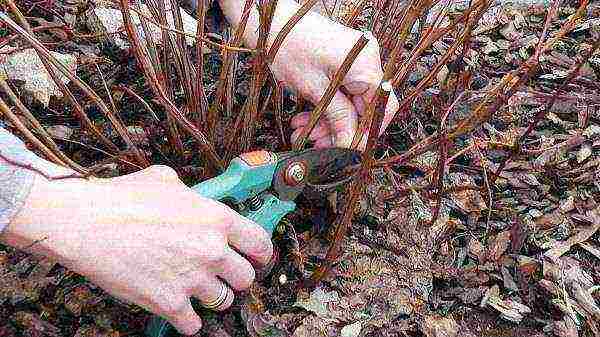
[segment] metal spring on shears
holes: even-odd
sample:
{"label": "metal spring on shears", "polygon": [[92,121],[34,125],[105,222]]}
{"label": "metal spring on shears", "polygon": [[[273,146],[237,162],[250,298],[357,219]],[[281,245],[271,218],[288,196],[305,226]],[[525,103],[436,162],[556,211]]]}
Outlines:
{"label": "metal spring on shears", "polygon": [[246,205],[253,211],[255,211],[259,209],[262,205],[263,201],[258,195],[255,195],[246,200]]}

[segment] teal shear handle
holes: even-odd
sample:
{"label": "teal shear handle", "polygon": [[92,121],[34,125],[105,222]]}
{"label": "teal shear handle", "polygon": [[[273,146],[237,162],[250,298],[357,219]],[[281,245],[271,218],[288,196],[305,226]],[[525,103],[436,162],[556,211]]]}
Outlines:
{"label": "teal shear handle", "polygon": [[276,154],[264,151],[258,151],[245,154],[232,160],[226,171],[217,177],[207,180],[192,187],[194,191],[203,196],[218,201],[230,201],[239,205],[246,202],[239,213],[258,224],[270,234],[272,234],[276,226],[285,215],[294,210],[296,206],[293,201],[283,201],[277,198],[272,194],[264,191],[270,188],[276,171],[277,161]]}
{"label": "teal shear handle", "polygon": [[[277,167],[277,155],[273,153],[264,151],[258,151],[245,154],[232,160],[225,173],[191,187],[195,192],[204,197],[219,201],[229,201],[242,206],[239,213],[258,224],[271,235],[280,221],[285,215],[294,210],[296,206],[293,201],[282,201],[272,194],[265,191],[271,187]],[[146,336],[151,337],[166,337],[176,331],[166,320],[159,316],[153,316],[146,327]]]}

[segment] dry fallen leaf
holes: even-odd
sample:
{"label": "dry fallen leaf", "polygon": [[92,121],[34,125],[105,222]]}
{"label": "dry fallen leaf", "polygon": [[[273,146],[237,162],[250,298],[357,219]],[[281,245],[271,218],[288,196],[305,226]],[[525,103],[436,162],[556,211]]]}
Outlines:
{"label": "dry fallen leaf", "polygon": [[584,144],[583,144],[577,154],[577,162],[580,163],[581,163],[591,156],[592,152],[592,147],[590,144],[586,143]]}
{"label": "dry fallen leaf", "polygon": [[[97,6],[90,11],[87,17],[87,25],[93,32],[104,34],[107,40],[112,42],[122,49],[128,48],[130,42],[118,35],[125,30],[122,15],[120,9],[116,9],[108,7]],[[179,8],[183,25],[183,29],[186,34],[185,39],[187,44],[191,46],[195,43],[197,21],[184,10]],[[146,5],[141,5],[141,9],[149,28],[153,41],[158,44],[162,44],[162,28],[158,26],[146,18],[154,18]],[[138,35],[142,41],[145,37],[143,26],[137,13],[133,9],[130,13],[133,22],[136,26]],[[175,29],[170,7],[167,7],[167,15],[166,20],[169,28]],[[203,52],[211,51],[208,47],[204,46]]]}
{"label": "dry fallen leaf", "polygon": [[304,318],[301,325],[294,331],[292,337],[338,337],[338,333],[337,329],[332,326],[328,324],[323,320],[317,317],[311,315]]}
{"label": "dry fallen leaf", "polygon": [[108,331],[107,331],[95,326],[85,325],[78,328],[74,336],[75,337],[119,337],[120,333],[117,331],[112,330]]}
{"label": "dry fallen leaf", "polygon": [[100,302],[102,299],[92,293],[87,285],[84,284],[77,286],[65,295],[64,304],[67,309],[74,315],[81,315],[82,311],[86,310],[90,307]]}
{"label": "dry fallen leaf", "polygon": [[571,249],[573,245],[586,241],[600,229],[600,217],[598,213],[600,209],[596,209],[589,214],[593,220],[592,224],[586,227],[582,228],[574,235],[565,241],[561,241],[556,243],[553,247],[544,253],[545,256],[554,261]]}
{"label": "dry fallen leaf", "polygon": [[553,332],[556,336],[561,337],[580,337],[575,322],[567,316],[563,319],[565,320],[555,322],[552,324]]}
{"label": "dry fallen leaf", "polygon": [[497,234],[491,242],[488,248],[488,252],[487,254],[488,260],[493,261],[498,261],[507,250],[509,246],[510,242],[510,231],[506,230],[508,231],[503,231]]}
{"label": "dry fallen leaf", "polygon": [[578,244],[580,246],[588,252],[593,255],[598,259],[600,260],[600,247],[592,243],[584,242],[582,242]]}
{"label": "dry fallen leaf", "polygon": [[60,330],[56,327],[48,322],[41,319],[38,314],[23,311],[19,311],[12,316],[12,320],[18,325],[29,331],[32,335],[35,334],[40,336],[59,337],[60,335]]}
{"label": "dry fallen leaf", "polygon": [[[455,191],[449,194],[450,199],[456,206],[460,210],[468,214],[476,212],[480,212],[487,208],[485,201],[478,190],[468,189]],[[448,176],[449,184],[448,182],[448,188],[465,186],[476,186],[476,185],[472,177],[463,173],[450,173]]]}
{"label": "dry fallen leaf", "polygon": [[430,315],[426,316],[421,325],[421,329],[427,337],[454,337],[458,335],[459,326],[453,318],[449,317],[444,317],[437,315]]}
{"label": "dry fallen leaf", "polygon": [[334,291],[327,292],[321,288],[316,288],[308,297],[303,299],[299,298],[294,305],[305,309],[314,313],[318,316],[322,318],[330,318],[328,306],[331,303],[337,303],[340,299],[338,293]]}
{"label": "dry fallen leaf", "polygon": [[353,323],[345,326],[341,329],[340,334],[341,337],[358,337],[360,334],[362,327],[362,325],[360,321]]}
{"label": "dry fallen leaf", "polygon": [[478,261],[478,262],[483,263],[485,259],[485,248],[478,239],[472,238],[471,238],[468,243],[468,252],[470,256]]}

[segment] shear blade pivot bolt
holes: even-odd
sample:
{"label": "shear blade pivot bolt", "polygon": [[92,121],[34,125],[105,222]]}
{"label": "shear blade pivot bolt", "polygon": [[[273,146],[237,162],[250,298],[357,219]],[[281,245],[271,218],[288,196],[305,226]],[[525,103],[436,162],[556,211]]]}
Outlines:
{"label": "shear blade pivot bolt", "polygon": [[305,179],[306,168],[304,164],[300,162],[295,162],[290,164],[286,170],[285,175],[285,181],[290,185],[294,186],[299,184]]}

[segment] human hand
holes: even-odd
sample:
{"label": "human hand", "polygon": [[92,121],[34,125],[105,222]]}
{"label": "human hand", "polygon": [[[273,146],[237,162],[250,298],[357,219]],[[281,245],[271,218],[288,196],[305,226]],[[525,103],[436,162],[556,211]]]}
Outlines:
{"label": "human hand", "polygon": [[[332,21],[314,12],[309,12],[294,27],[284,41],[275,58],[271,68],[276,78],[314,104],[320,100],[334,75],[351,49],[363,33]],[[349,147],[357,129],[358,118],[365,113],[365,108],[373,97],[383,77],[379,46],[375,38],[369,34],[369,42],[358,56],[341,84],[344,90],[338,90],[325,112],[325,117],[310,134],[309,139],[315,142],[315,147]],[[273,21],[269,43],[271,44],[277,34],[299,7],[294,0],[279,0]],[[220,0],[221,7],[230,22],[235,26],[240,22],[243,0]],[[249,17],[245,35],[246,43],[255,47],[257,38],[258,17],[255,13]],[[304,112],[294,117],[291,124],[293,129],[292,141],[296,141],[302,130],[308,123],[310,112]],[[398,101],[393,91],[389,97],[388,103],[382,125],[382,130],[387,127],[398,107]],[[366,146],[366,132],[359,147]]]}
{"label": "human hand", "polygon": [[[245,290],[253,281],[255,273],[249,259],[263,266],[271,259],[272,247],[269,235],[260,227],[222,204],[199,196],[180,181],[172,168],[154,166],[145,170],[118,178],[93,180],[73,179],[49,181],[37,176],[31,193],[22,210],[2,235],[3,242],[16,247],[32,246],[31,251],[49,256],[84,276],[114,296],[141,306],[165,318],[183,334],[194,334],[201,328],[201,320],[192,308],[189,297],[195,297],[205,304],[213,301],[219,296],[222,280],[232,289]],[[227,299],[217,310],[224,310],[232,304],[233,294],[230,290]]]}
{"label": "human hand", "polygon": [[[276,76],[293,89],[314,104],[318,102],[349,52],[363,33],[333,22],[315,14],[310,25],[302,21],[298,24],[297,31],[288,45],[281,48],[273,66],[273,71]],[[359,118],[363,116],[383,77],[379,45],[375,38],[369,34],[369,41],[358,56],[341,84],[341,88],[335,94],[325,113],[324,117],[315,127],[309,137],[314,143],[315,147],[350,147],[358,125]],[[310,110],[294,116],[291,123],[293,129],[292,142],[296,142],[310,120]],[[398,101],[392,90],[389,97],[382,123],[381,130],[384,130],[391,121],[398,107]],[[359,145],[359,149],[364,149],[368,135],[366,131]]]}

